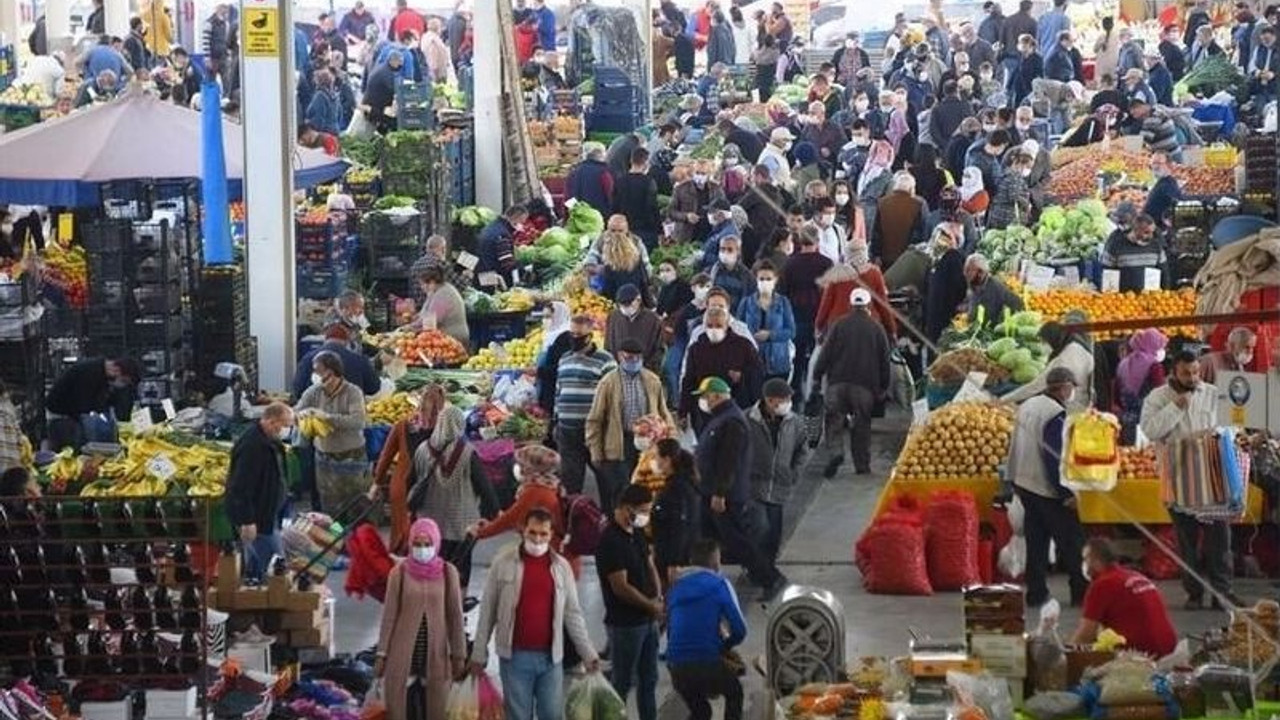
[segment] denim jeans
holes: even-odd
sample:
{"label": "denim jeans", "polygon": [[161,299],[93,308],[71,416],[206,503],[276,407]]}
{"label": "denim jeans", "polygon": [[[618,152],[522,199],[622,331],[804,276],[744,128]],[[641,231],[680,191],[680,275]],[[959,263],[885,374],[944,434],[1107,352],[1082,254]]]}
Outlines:
{"label": "denim jeans", "polygon": [[504,699],[505,719],[510,720],[533,720],[536,712],[537,720],[561,720],[564,714],[563,681],[562,665],[552,662],[550,652],[541,652],[514,650],[511,658],[500,660],[499,667]]}
{"label": "denim jeans", "polygon": [[275,533],[269,534],[259,533],[251,543],[242,543],[242,549],[244,564],[242,572],[245,579],[261,582],[267,574],[269,564],[273,556],[282,553],[280,535]]}
{"label": "denim jeans", "polygon": [[620,697],[626,700],[634,682],[637,683],[637,705],[640,720],[656,720],[657,714],[656,687],[658,679],[658,652],[659,636],[657,627],[653,622],[636,626],[607,626],[612,657],[611,684]]}

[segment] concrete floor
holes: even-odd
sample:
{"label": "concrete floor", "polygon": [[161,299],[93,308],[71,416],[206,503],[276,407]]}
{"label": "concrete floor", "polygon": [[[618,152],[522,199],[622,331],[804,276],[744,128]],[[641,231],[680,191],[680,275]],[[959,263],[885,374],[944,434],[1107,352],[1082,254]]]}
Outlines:
{"label": "concrete floor", "polygon": [[[822,456],[813,461],[785,516],[785,540],[780,566],[792,583],[827,589],[842,602],[846,624],[846,657],[902,655],[906,652],[910,629],[920,635],[951,639],[963,635],[960,595],[949,592],[928,597],[902,597],[867,594],[861,586],[861,576],[852,562],[852,546],[869,521],[877,499],[901,447],[909,419],[901,416],[879,421],[872,444],[872,475],[855,477],[848,461],[832,480],[821,478]],[[342,595],[339,573],[329,579],[337,597],[336,651],[355,652],[375,644],[382,605],[373,600],[355,601]],[[768,607],[754,601],[759,592],[742,579],[737,585],[750,631],[742,649],[743,658],[753,659],[764,654]],[[1161,587],[1173,611],[1174,624],[1184,636],[1227,624],[1225,613],[1207,611],[1188,613],[1180,610],[1183,595],[1175,582]],[[600,648],[605,638],[600,590],[593,562],[588,558],[578,586],[593,639]],[[489,559],[504,543],[513,542],[514,535],[483,542],[477,549],[471,588],[474,595],[482,588]],[[682,702],[672,693],[666,671],[660,671],[659,698],[661,720],[682,720],[688,716]],[[1276,594],[1267,582],[1239,582],[1238,593],[1248,601]],[[748,697],[747,717],[765,717],[752,714],[751,696],[761,688],[760,676],[751,672],[746,680]],[[1078,621],[1078,611],[1064,607],[1062,628],[1068,636]],[[1054,578],[1051,584],[1057,598],[1068,598],[1065,578]],[[738,569],[730,567],[725,572],[731,578],[738,577]],[[1035,618],[1028,617],[1028,628],[1034,627]]]}

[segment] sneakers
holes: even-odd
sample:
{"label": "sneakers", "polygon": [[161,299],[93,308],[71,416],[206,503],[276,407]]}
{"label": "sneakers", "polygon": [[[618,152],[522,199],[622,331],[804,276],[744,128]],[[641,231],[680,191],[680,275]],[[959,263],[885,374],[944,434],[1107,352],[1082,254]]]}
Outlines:
{"label": "sneakers", "polygon": [[774,601],[790,583],[784,575],[779,572],[775,577],[774,581],[764,588],[760,596],[760,602],[765,603],[770,603]]}
{"label": "sneakers", "polygon": [[827,479],[833,478],[836,474],[843,461],[843,456],[835,456],[828,461],[823,471],[823,477]]}

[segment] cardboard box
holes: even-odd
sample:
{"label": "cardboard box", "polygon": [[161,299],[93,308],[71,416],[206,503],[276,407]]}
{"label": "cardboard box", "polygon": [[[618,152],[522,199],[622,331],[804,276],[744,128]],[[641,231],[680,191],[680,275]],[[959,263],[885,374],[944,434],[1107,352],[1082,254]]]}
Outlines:
{"label": "cardboard box", "polygon": [[227,656],[229,660],[234,660],[240,664],[241,668],[247,671],[254,671],[267,674],[270,670],[270,644],[262,643],[235,643],[228,648]]}
{"label": "cardboard box", "polygon": [[291,612],[313,612],[320,609],[322,596],[320,590],[309,590],[305,591],[295,590],[291,590],[287,595],[282,609]]}
{"label": "cardboard box", "polygon": [[1022,617],[1002,619],[990,619],[965,617],[965,629],[966,635],[991,635],[1022,636],[1026,631],[1025,622]]}
{"label": "cardboard box", "polygon": [[319,627],[289,631],[289,645],[294,648],[311,647],[326,647],[329,643],[329,632],[328,625],[324,624]]}
{"label": "cardboard box", "polygon": [[239,610],[266,610],[269,606],[269,596],[267,588],[261,587],[241,587],[236,590],[234,594],[234,609]]}
{"label": "cardboard box", "polygon": [[231,595],[240,587],[241,579],[241,566],[240,557],[233,553],[229,554],[225,553],[219,557],[217,565],[217,580],[216,587],[222,595],[227,596]]}
{"label": "cardboard box", "polygon": [[973,634],[969,640],[971,655],[982,662],[984,669],[998,676],[1012,678],[1025,678],[1027,674],[1027,641],[1023,635],[989,635]]}
{"label": "cardboard box", "polygon": [[279,622],[279,629],[288,631],[312,629],[326,624],[326,618],[323,608],[310,612],[285,612],[280,615]]}
{"label": "cardboard box", "polygon": [[146,690],[146,719],[151,720],[158,718],[186,718],[191,717],[196,713],[197,691],[194,686],[183,690]]}
{"label": "cardboard box", "polygon": [[290,572],[282,576],[271,576],[267,579],[268,601],[270,609],[286,609],[287,597],[292,590],[293,576]]}

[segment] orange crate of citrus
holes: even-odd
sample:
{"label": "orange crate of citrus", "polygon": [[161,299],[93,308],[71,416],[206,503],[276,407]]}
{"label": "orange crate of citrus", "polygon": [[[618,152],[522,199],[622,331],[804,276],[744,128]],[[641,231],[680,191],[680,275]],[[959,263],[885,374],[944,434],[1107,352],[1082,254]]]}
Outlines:
{"label": "orange crate of citrus", "polygon": [[[1047,318],[1060,319],[1073,309],[1086,312],[1090,322],[1100,322],[1130,320],[1156,320],[1195,315],[1195,293],[1192,289],[1150,291],[1141,293],[1127,292],[1112,292],[1106,293],[1080,288],[1028,292],[1025,296],[1027,308],[1041,313]],[[1166,336],[1198,337],[1197,328],[1193,326],[1159,327]],[[1130,336],[1133,331],[1101,331],[1094,333],[1095,339],[1120,339]]]}
{"label": "orange crate of citrus", "polygon": [[1134,447],[1121,447],[1119,453],[1120,464],[1119,479],[1124,480],[1148,480],[1157,478],[1158,474],[1156,466],[1156,455],[1153,447],[1138,448]]}
{"label": "orange crate of citrus", "polygon": [[396,353],[408,363],[433,366],[442,365],[457,365],[466,361],[468,357],[467,349],[456,339],[436,329],[422,331],[416,335],[405,335],[396,340]]}

